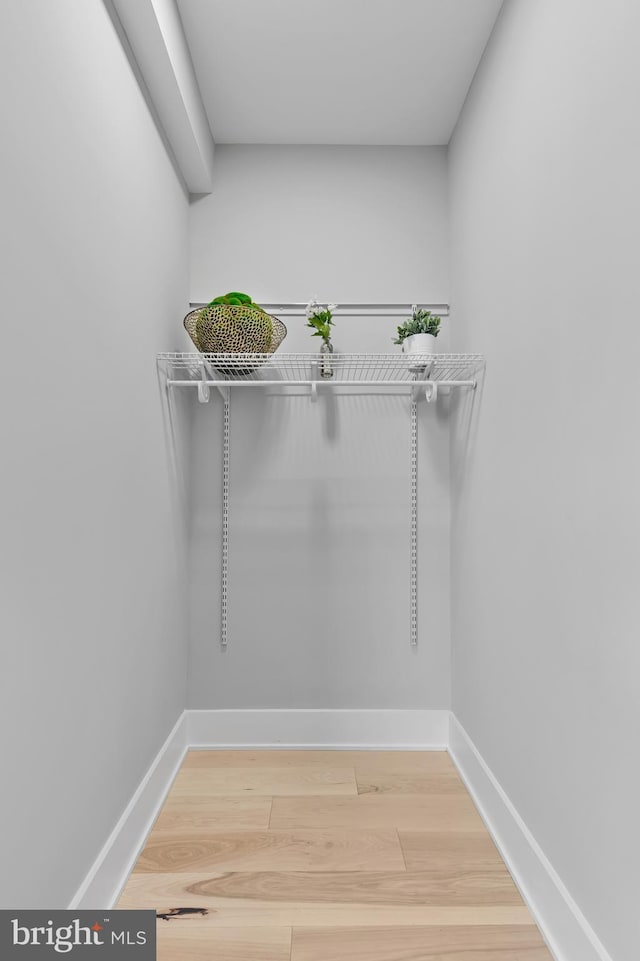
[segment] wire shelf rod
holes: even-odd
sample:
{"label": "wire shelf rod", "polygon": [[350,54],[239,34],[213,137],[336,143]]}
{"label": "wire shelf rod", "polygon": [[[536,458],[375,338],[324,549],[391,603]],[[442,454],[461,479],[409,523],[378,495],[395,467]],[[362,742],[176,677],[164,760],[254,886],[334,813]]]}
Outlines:
{"label": "wire shelf rod", "polygon": [[[410,315],[414,304],[418,303],[423,308],[438,316],[445,317],[449,316],[450,310],[449,304],[443,303],[426,303],[415,301],[410,304],[401,303],[387,304],[349,303],[339,304],[333,312],[334,316],[376,316],[389,317]],[[285,316],[306,316],[306,303],[296,302],[262,302],[260,306],[269,313],[278,314]],[[189,306],[192,310],[207,306],[207,302],[191,302]]]}
{"label": "wire shelf rod", "polygon": [[[176,387],[193,387],[197,388],[202,384],[208,387],[224,388],[233,386],[258,388],[263,387],[308,387],[312,385],[319,387],[346,387],[361,388],[366,386],[373,387],[400,387],[412,389],[420,385],[424,386],[429,381],[385,380],[340,380],[333,378],[325,380],[315,380],[309,378],[298,380],[208,380],[204,381],[188,380],[168,380],[166,385]],[[454,380],[442,380],[433,381],[443,388],[450,387],[455,388],[462,387],[475,388],[477,384],[476,379]]]}

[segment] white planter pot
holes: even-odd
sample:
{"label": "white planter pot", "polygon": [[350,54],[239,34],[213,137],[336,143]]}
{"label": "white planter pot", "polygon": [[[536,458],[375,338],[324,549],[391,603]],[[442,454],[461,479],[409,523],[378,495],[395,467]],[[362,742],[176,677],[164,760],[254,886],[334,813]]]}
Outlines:
{"label": "white planter pot", "polygon": [[422,333],[415,334],[405,339],[402,344],[403,352],[411,354],[417,353],[422,354],[432,354],[436,352],[436,337],[431,334]]}

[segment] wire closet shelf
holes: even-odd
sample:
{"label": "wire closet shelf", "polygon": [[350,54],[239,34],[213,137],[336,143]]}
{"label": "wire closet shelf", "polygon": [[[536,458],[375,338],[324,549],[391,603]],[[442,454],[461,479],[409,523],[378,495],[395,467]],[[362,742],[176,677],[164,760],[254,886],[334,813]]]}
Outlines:
{"label": "wire closet shelf", "polygon": [[[164,353],[158,355],[159,368],[166,378],[167,387],[197,387],[202,401],[203,390],[212,387],[220,389],[236,386],[258,387],[308,387],[313,393],[320,387],[408,388],[412,393],[423,384],[436,384],[440,387],[476,387],[478,373],[484,368],[484,356],[477,354],[405,354],[399,352],[386,354],[354,353],[334,353],[328,356],[317,352],[260,354]],[[331,376],[325,379],[321,373],[328,363],[331,368]]]}

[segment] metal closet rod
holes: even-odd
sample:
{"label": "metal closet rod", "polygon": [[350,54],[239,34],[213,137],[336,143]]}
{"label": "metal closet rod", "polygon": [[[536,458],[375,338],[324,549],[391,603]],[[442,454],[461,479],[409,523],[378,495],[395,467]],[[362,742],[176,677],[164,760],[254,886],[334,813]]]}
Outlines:
{"label": "metal closet rod", "polygon": [[[414,302],[407,304],[379,304],[349,303],[339,304],[334,312],[336,315],[351,316],[403,316],[410,313]],[[280,313],[284,315],[305,315],[306,303],[294,303],[274,302],[272,303],[261,303],[262,307],[269,312]],[[441,303],[437,304],[424,303],[420,302],[420,306],[439,316],[445,317],[449,315],[449,305]],[[189,306],[193,309],[205,307],[206,302],[191,302]]]}

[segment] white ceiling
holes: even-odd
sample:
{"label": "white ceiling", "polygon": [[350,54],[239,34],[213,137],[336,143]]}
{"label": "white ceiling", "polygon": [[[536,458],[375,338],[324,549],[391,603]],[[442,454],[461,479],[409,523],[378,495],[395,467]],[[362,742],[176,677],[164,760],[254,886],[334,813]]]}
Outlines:
{"label": "white ceiling", "polygon": [[449,139],[503,0],[177,0],[213,137],[219,143],[375,144],[444,145]]}

